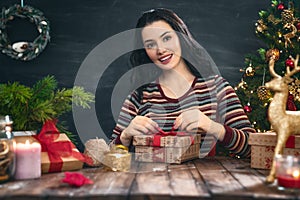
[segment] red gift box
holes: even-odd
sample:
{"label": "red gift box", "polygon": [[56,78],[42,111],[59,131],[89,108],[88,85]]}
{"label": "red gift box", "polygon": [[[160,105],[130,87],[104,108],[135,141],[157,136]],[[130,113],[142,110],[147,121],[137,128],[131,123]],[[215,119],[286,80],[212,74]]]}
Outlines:
{"label": "red gift box", "polygon": [[[266,132],[264,133],[250,133],[248,142],[251,147],[251,167],[253,168],[264,169],[270,169],[272,165],[274,153],[274,151],[277,141],[277,137],[276,133],[272,132]],[[283,150],[283,155],[296,155],[296,156],[300,155],[300,135],[293,135],[289,137]]]}

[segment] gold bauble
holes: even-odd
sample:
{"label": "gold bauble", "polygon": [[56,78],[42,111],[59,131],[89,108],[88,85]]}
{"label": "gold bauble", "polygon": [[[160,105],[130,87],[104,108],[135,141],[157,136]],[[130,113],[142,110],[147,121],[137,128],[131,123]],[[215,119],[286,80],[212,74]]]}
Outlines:
{"label": "gold bauble", "polygon": [[245,73],[247,76],[254,76],[255,70],[252,66],[250,66],[246,68]]}

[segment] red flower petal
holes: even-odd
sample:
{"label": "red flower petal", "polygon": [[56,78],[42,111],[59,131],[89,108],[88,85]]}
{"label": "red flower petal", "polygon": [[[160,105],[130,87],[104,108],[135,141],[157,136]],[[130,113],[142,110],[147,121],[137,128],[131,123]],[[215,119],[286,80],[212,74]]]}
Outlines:
{"label": "red flower petal", "polygon": [[61,180],[63,181],[61,182],[67,183],[72,186],[79,187],[80,187],[86,184],[93,184],[93,181],[87,178],[82,174],[77,172],[65,172],[65,178]]}

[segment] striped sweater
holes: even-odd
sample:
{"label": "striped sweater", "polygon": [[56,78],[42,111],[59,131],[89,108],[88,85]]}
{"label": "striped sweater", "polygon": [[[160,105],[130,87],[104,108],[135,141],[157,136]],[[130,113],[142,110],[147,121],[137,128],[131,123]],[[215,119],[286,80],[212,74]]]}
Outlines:
{"label": "striped sweater", "polygon": [[216,149],[224,149],[232,154],[243,157],[248,157],[250,154],[250,148],[248,144],[248,140],[249,132],[255,132],[250,123],[246,115],[234,90],[225,79],[219,76],[212,76],[207,78],[195,78],[190,88],[184,95],[177,99],[173,99],[165,96],[163,90],[157,82],[153,82],[145,85],[132,93],[128,96],[123,105],[116,125],[111,136],[111,142],[117,143],[121,143],[120,139],[120,135],[134,117],[138,115],[146,116],[156,121],[161,128],[165,131],[170,131],[177,116],[179,116],[184,111],[192,109],[199,109],[211,119],[224,125],[226,131],[225,136],[222,142],[218,141],[212,136],[208,134],[203,134],[202,137],[201,148],[200,152],[203,157],[210,153],[209,155],[214,155],[215,144],[217,141],[217,146],[221,147]]}

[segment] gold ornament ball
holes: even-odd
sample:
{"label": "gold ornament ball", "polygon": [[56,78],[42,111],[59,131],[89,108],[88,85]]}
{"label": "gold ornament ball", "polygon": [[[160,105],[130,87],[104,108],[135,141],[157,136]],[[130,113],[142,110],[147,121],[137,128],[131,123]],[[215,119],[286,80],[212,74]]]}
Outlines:
{"label": "gold ornament ball", "polygon": [[254,76],[255,70],[253,67],[250,66],[246,68],[245,72],[247,76]]}

